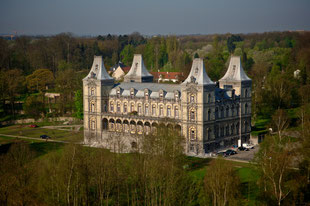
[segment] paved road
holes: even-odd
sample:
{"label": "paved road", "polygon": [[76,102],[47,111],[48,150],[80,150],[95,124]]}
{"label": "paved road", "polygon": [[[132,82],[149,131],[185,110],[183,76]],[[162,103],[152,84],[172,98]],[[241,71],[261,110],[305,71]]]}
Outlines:
{"label": "paved road", "polygon": [[66,131],[70,131],[74,130],[75,131],[79,131],[80,129],[83,125],[63,125],[59,126],[43,126],[40,128],[53,129],[62,130]]}
{"label": "paved road", "polygon": [[0,136],[4,136],[17,138],[26,139],[34,140],[43,141],[52,142],[65,143],[69,143],[65,141],[64,141],[49,139],[48,140],[39,138],[28,137],[24,136],[10,135],[4,134],[0,134]]}
{"label": "paved road", "polygon": [[259,149],[259,145],[257,145],[253,148],[255,149],[251,149],[248,151],[237,151],[238,154],[237,154],[230,156],[226,157],[225,159],[237,160],[244,161],[248,162],[253,160],[254,156],[258,151]]}

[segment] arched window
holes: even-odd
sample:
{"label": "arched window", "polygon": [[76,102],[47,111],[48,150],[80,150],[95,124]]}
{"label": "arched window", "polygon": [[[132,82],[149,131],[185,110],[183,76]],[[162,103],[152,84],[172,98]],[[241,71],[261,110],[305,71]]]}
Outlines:
{"label": "arched window", "polygon": [[211,112],[209,108],[208,113],[208,121],[212,120],[211,119]]}
{"label": "arched window", "polygon": [[131,103],[131,112],[135,111],[134,107],[134,103]]}
{"label": "arched window", "polygon": [[245,114],[249,113],[248,112],[248,106],[246,102],[245,107]]}
{"label": "arched window", "polygon": [[195,119],[196,113],[194,109],[192,109],[191,108],[190,113],[189,117],[190,115],[190,119],[191,121],[195,121]]}
{"label": "arched window", "polygon": [[167,116],[170,117],[171,115],[171,106],[167,106]]}
{"label": "arched window", "polygon": [[221,118],[224,118],[224,109],[225,108],[221,107]]}
{"label": "arched window", "polygon": [[110,102],[110,112],[114,112],[114,103],[112,102]]}
{"label": "arched window", "polygon": [[179,111],[177,106],[176,105],[174,110],[175,116],[174,114],[175,118],[179,118]]}
{"label": "arched window", "polygon": [[162,116],[163,116],[163,105],[160,105],[159,115]]}
{"label": "arched window", "polygon": [[120,102],[117,102],[117,112],[120,113],[121,111],[121,106]]}
{"label": "arched window", "polygon": [[227,105],[226,110],[226,117],[229,117],[229,107]]}
{"label": "arched window", "polygon": [[211,94],[208,94],[208,103],[211,103]]}
{"label": "arched window", "polygon": [[190,138],[191,140],[195,140],[196,138],[196,133],[194,128],[191,128],[190,131]]}
{"label": "arched window", "polygon": [[91,90],[91,94],[92,96],[95,95],[95,88],[92,87]]}
{"label": "arched window", "polygon": [[95,112],[95,102],[93,100],[91,103],[91,112]]}
{"label": "arched window", "polygon": [[138,114],[141,115],[142,113],[142,108],[141,104],[138,104]]}
{"label": "arched window", "polygon": [[190,102],[193,103],[195,102],[195,95],[190,95]]}
{"label": "arched window", "polygon": [[248,91],[249,90],[245,89],[245,97],[248,97]]}
{"label": "arched window", "polygon": [[231,116],[234,116],[234,105],[232,105],[231,108],[231,114],[232,112]]}
{"label": "arched window", "polygon": [[147,105],[145,105],[145,115],[149,115],[149,106]]}
{"label": "arched window", "polygon": [[127,113],[127,103],[125,102],[123,106],[123,113]]}
{"label": "arched window", "polygon": [[155,116],[156,116],[156,105],[153,104],[152,107],[152,115]]}
{"label": "arched window", "polygon": [[90,128],[91,126],[91,130],[95,130],[96,126],[95,121],[93,118],[91,121]]}
{"label": "arched window", "polygon": [[215,111],[215,118],[218,119],[218,108],[216,106]]}
{"label": "arched window", "polygon": [[235,134],[234,133],[234,124],[232,124],[231,127],[231,135]]}

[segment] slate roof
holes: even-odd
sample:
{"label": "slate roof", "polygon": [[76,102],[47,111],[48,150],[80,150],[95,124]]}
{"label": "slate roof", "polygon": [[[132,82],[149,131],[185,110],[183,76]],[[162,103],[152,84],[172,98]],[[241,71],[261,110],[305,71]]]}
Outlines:
{"label": "slate roof", "polygon": [[106,67],[105,69],[104,62],[102,56],[94,56],[94,59],[93,64],[89,73],[84,79],[85,80],[91,78],[99,80],[114,80],[107,72]]}
{"label": "slate roof", "polygon": [[229,65],[228,69],[226,73],[219,81],[251,81],[251,80],[246,74],[243,69],[241,62],[241,60],[240,56],[231,56]]}
{"label": "slate roof", "polygon": [[188,76],[182,84],[185,85],[188,83],[195,83],[199,85],[202,85],[215,84],[208,76],[205,70],[203,59],[199,58],[195,58],[193,61],[192,67],[190,72]]}
{"label": "slate roof", "polygon": [[141,54],[135,54],[134,57],[132,65],[130,70],[124,77],[124,81],[127,82],[143,82],[147,81],[148,82],[152,82],[153,80],[153,76],[149,73],[144,64]]}

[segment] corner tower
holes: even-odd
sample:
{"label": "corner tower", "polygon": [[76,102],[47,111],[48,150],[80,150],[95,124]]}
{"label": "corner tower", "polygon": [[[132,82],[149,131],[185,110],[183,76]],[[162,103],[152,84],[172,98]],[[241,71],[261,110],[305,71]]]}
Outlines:
{"label": "corner tower", "polygon": [[182,129],[183,129],[182,133],[184,134],[186,139],[187,153],[203,154],[205,150],[204,144],[207,140],[207,131],[205,130],[206,124],[210,123],[212,126],[211,120],[211,116],[208,120],[208,111],[214,109],[214,105],[215,97],[214,93],[216,84],[209,78],[205,70],[203,59],[195,58],[192,65],[191,70],[186,80],[181,84],[182,96],[182,125],[183,123]]}
{"label": "corner tower", "polygon": [[107,112],[107,109],[109,93],[114,84],[114,78],[110,77],[105,68],[102,56],[94,56],[93,64],[89,73],[83,80],[83,97],[84,119],[84,143],[88,144],[92,144],[101,141],[102,136],[102,132],[100,128],[102,128],[102,113]]}
{"label": "corner tower", "polygon": [[135,54],[134,57],[130,71],[124,76],[124,82],[153,82],[153,76],[149,73],[144,64],[143,59],[141,54]]}
{"label": "corner tower", "polygon": [[[229,66],[227,71],[225,75],[219,80],[219,84],[220,88],[225,89],[230,89],[234,90],[236,96],[239,96],[240,100],[239,108],[240,120],[241,127],[239,132],[241,141],[242,143],[248,141],[250,137],[251,125],[251,95],[252,81],[246,74],[243,69],[240,56],[231,56]],[[242,133],[242,138],[241,136]]]}

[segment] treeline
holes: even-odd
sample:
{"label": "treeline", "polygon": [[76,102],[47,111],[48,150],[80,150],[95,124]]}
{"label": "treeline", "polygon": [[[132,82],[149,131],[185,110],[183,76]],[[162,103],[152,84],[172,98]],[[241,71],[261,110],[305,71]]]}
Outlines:
{"label": "treeline", "polygon": [[260,151],[257,156],[251,170],[252,174],[247,174],[256,180],[254,181],[241,183],[240,174],[232,162],[221,159],[212,159],[203,171],[204,175],[201,179],[192,173],[195,168],[185,158],[183,151],[183,139],[166,128],[159,128],[157,135],[148,136],[142,139],[138,149],[129,154],[112,153],[104,149],[84,147],[78,144],[68,144],[61,150],[57,147],[53,148],[54,143],[47,143],[52,151],[40,157],[35,153],[36,145],[42,143],[31,144],[20,142],[13,143],[7,152],[0,155],[0,205],[142,205],[247,205],[251,204],[264,205],[304,205],[309,204],[309,164],[309,135],[305,138],[303,146],[296,147],[289,138],[276,136],[269,136],[261,147]]}
{"label": "treeline", "polygon": [[[95,38],[88,38],[76,37],[69,33],[65,33],[53,36],[36,38],[24,36],[19,37],[15,40],[8,40],[0,39],[0,99],[3,111],[0,116],[11,118],[15,113],[14,101],[27,101],[27,96],[35,96],[39,93],[50,92],[60,92],[63,104],[58,106],[56,115],[71,114],[78,110],[74,108],[74,95],[76,91],[81,92],[81,80],[90,69],[94,55],[103,55],[107,70],[120,60],[127,65],[131,65],[134,53],[142,53],[147,69],[155,71],[174,71],[181,72],[186,77],[190,69],[193,57],[199,57],[204,59],[208,75],[212,80],[216,81],[222,77],[227,70],[230,54],[242,56],[242,64],[247,73],[253,79],[252,110],[255,119],[259,116],[270,118],[277,109],[297,108],[301,106],[304,92],[308,90],[310,82],[310,55],[309,48],[310,36],[309,32],[274,32],[258,34],[235,34],[188,36],[157,36],[146,38],[136,32],[129,35],[113,35],[99,36]],[[35,76],[44,70],[50,71],[47,80],[34,77],[30,87],[26,78],[30,76]],[[47,108],[43,98],[40,99],[44,109],[39,114],[48,115]],[[30,106],[33,101],[39,104],[40,98],[30,97],[34,99],[28,101]],[[45,84],[45,89],[40,89],[38,84]],[[6,101],[10,103],[10,107],[4,107]],[[28,113],[28,116],[38,116],[38,114]]]}

